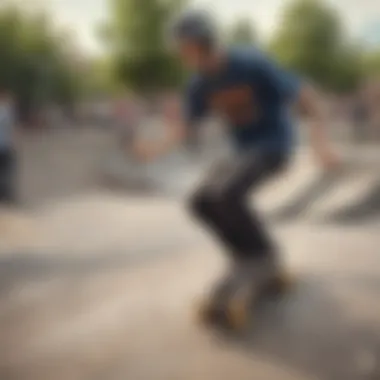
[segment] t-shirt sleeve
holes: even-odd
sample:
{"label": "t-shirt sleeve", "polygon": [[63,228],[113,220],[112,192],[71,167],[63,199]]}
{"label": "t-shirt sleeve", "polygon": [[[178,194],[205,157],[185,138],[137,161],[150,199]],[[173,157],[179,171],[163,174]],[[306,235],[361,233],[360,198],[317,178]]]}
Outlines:
{"label": "t-shirt sleeve", "polygon": [[196,124],[206,115],[207,109],[202,89],[199,83],[195,82],[191,82],[186,91],[184,105],[184,109],[185,121],[190,127]]}
{"label": "t-shirt sleeve", "polygon": [[298,97],[301,87],[302,80],[294,74],[282,68],[267,58],[258,58],[254,64],[255,74],[259,83],[260,83],[263,90],[270,98],[285,101],[294,101]]}

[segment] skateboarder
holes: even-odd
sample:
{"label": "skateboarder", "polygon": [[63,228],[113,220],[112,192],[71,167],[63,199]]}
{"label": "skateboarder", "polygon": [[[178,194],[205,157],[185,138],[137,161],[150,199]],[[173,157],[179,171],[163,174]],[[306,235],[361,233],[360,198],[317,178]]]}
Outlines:
{"label": "skateboarder", "polygon": [[292,117],[293,106],[297,102],[314,120],[311,127],[312,143],[317,156],[326,167],[334,166],[337,161],[334,154],[330,148],[323,129],[325,120],[315,92],[311,88],[280,68],[252,47],[226,48],[220,44],[216,27],[209,16],[200,12],[192,12],[180,17],[173,27],[172,34],[179,55],[185,66],[194,73],[186,94],[186,109],[184,121],[169,126],[167,140],[159,146],[136,145],[136,153],[146,159],[152,159],[170,149],[190,136],[201,119],[212,112],[225,119],[231,139],[236,147],[236,155],[229,160],[217,163],[189,200],[189,208],[196,217],[216,235],[226,250],[231,262],[229,273],[217,284],[201,309],[203,317],[209,318],[219,312],[223,312],[232,328],[242,328],[247,322],[248,305],[268,286],[281,283],[282,273],[279,263],[277,248],[256,212],[248,207],[248,196],[264,181],[285,169],[292,155],[295,142]]}

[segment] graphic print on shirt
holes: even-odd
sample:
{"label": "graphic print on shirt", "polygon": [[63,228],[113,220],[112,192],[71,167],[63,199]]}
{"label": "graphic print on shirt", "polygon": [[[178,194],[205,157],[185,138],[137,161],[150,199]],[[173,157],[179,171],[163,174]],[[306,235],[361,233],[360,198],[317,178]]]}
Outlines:
{"label": "graphic print on shirt", "polygon": [[247,85],[237,85],[213,91],[210,95],[209,101],[211,110],[226,119],[230,124],[235,126],[246,125],[257,121],[259,116],[258,108],[253,89]]}

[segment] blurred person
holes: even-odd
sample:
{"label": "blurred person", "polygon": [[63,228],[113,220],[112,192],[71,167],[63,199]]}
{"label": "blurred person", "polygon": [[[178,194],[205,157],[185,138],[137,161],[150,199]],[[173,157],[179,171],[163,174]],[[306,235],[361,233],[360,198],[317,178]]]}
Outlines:
{"label": "blurred person", "polygon": [[362,143],[369,139],[368,133],[368,129],[370,121],[370,111],[367,97],[366,92],[362,89],[353,98],[351,105],[351,117],[353,128],[353,143]]}
{"label": "blurred person", "polygon": [[8,92],[4,90],[0,92],[0,202],[5,204],[14,203],[15,199],[16,156],[15,143],[15,131],[16,125],[14,105],[12,97]]}
{"label": "blurred person", "polygon": [[373,135],[374,139],[378,141],[380,140],[380,81],[374,78],[370,87],[368,98],[370,118],[371,128]]}
{"label": "blurred person", "polygon": [[210,16],[201,12],[192,12],[179,17],[172,27],[171,34],[182,62],[193,73],[185,97],[185,116],[181,118],[180,112],[172,112],[172,124],[168,125],[167,138],[160,146],[137,141],[134,152],[142,159],[152,160],[190,138],[202,119],[211,113],[223,117],[228,127],[229,135],[236,149],[233,157],[217,163],[207,175],[188,202],[191,213],[214,233],[226,250],[231,263],[226,274],[215,286],[199,309],[204,322],[213,322],[221,316],[230,327],[237,329],[243,328],[248,323],[249,307],[268,288],[280,290],[287,284],[287,277],[281,264],[278,249],[257,213],[248,207],[248,197],[257,187],[270,178],[280,175],[290,163],[295,145],[292,116],[294,108],[298,108],[311,117],[311,140],[316,156],[326,169],[334,169],[339,162],[327,139],[324,129],[325,115],[316,92],[310,87],[276,65],[253,47],[225,47],[220,44],[218,30]]}
{"label": "blurred person", "polygon": [[129,153],[131,150],[135,139],[142,115],[142,104],[136,96],[129,96],[122,99],[116,103],[116,108],[115,110],[117,122],[117,130],[118,138],[120,142],[122,149]]}

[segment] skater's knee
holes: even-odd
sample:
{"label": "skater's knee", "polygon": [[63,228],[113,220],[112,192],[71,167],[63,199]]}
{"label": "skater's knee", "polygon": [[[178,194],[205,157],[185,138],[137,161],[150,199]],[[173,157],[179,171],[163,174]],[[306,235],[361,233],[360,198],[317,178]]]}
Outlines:
{"label": "skater's knee", "polygon": [[188,202],[188,207],[192,215],[198,218],[204,219],[210,218],[214,215],[216,206],[214,196],[209,192],[203,189],[201,189],[191,196]]}
{"label": "skater's knee", "polygon": [[226,212],[226,210],[233,210],[236,204],[240,199],[232,192],[228,186],[223,188],[213,189],[203,188],[199,189],[190,199],[188,205],[191,213],[199,218],[206,219],[219,218],[220,215],[224,215]]}

